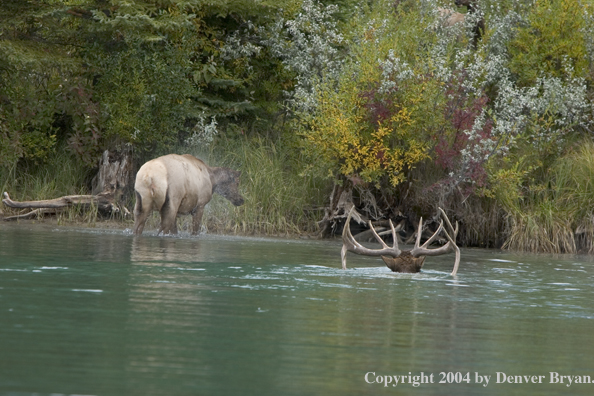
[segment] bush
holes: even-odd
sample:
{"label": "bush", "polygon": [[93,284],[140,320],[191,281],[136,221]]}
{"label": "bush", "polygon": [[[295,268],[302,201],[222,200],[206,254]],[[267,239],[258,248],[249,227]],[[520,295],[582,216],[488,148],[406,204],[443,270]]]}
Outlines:
{"label": "bush", "polygon": [[440,82],[422,60],[428,55],[424,48],[431,37],[423,32],[422,26],[414,21],[420,17],[417,13],[409,13],[371,23],[362,33],[352,50],[350,60],[344,67],[336,83],[329,82],[318,87],[316,112],[302,115],[305,150],[321,173],[335,178],[348,177],[360,177],[364,182],[393,187],[406,180],[409,171],[422,161],[429,157],[429,150],[433,144],[431,137],[437,134],[443,121],[443,109],[445,102]]}
{"label": "bush", "polygon": [[518,86],[531,86],[541,77],[556,77],[562,79],[587,76],[589,67],[587,54],[586,35],[587,20],[583,2],[579,0],[536,0],[522,23],[515,30],[515,36],[508,44],[508,48],[511,59],[509,68],[517,78]]}

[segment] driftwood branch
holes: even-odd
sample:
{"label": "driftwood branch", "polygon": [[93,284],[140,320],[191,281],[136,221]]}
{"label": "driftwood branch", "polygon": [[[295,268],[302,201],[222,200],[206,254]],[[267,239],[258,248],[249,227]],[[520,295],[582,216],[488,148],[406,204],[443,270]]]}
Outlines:
{"label": "driftwood branch", "polygon": [[55,213],[59,210],[74,206],[81,206],[86,207],[95,206],[100,210],[115,213],[119,212],[119,208],[114,203],[114,198],[112,193],[107,192],[95,195],[75,195],[65,196],[58,198],[46,200],[32,201],[16,201],[12,200],[7,192],[3,193],[4,198],[2,201],[5,205],[12,208],[27,209],[36,209],[27,213],[3,218],[5,221],[30,218],[38,215]]}
{"label": "driftwood branch", "polygon": [[5,221],[9,221],[23,219],[28,219],[40,217],[47,214],[56,214],[64,209],[62,208],[39,208],[26,213],[7,217],[3,218]]}
{"label": "driftwood branch", "polygon": [[6,206],[14,208],[63,208],[80,205],[81,206],[89,206],[94,205],[103,210],[110,210],[117,209],[113,203],[113,195],[108,193],[107,194],[89,195],[72,195],[48,200],[30,201],[13,201],[9,196],[7,192],[4,192],[4,198],[2,201]]}

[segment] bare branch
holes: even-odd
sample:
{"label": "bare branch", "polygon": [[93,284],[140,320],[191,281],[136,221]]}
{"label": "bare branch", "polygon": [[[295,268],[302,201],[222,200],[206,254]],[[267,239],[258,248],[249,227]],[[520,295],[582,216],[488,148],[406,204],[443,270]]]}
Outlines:
{"label": "bare branch", "polygon": [[39,208],[26,213],[7,217],[3,218],[4,221],[9,221],[23,219],[29,219],[34,217],[38,218],[46,214],[55,214],[63,210],[60,208]]}

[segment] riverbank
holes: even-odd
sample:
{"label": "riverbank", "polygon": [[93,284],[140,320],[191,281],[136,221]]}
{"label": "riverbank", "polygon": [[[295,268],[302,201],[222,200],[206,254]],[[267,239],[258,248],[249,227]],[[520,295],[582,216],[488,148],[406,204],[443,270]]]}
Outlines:
{"label": "riverbank", "polygon": [[107,229],[115,229],[124,230],[128,228],[132,228],[133,220],[123,220],[104,218],[106,219],[98,219],[92,222],[84,221],[83,217],[70,220],[65,219],[55,215],[32,219],[4,220],[2,212],[0,214],[0,228],[4,225],[11,225],[15,224],[20,225],[27,225],[34,226],[38,225],[45,226],[68,227]]}
{"label": "riverbank", "polygon": [[[129,216],[125,218],[113,218],[97,216],[94,220],[89,221],[87,216],[79,215],[81,216],[68,217],[63,214],[55,215],[47,215],[39,218],[31,219],[4,220],[4,218],[15,214],[0,210],[0,228],[5,226],[18,225],[36,227],[42,227],[72,229],[107,230],[111,231],[116,230],[132,232],[134,222],[133,217]],[[240,227],[229,228],[222,227],[221,223],[212,218],[207,218],[203,227],[202,234],[265,238],[298,239],[320,239],[318,234],[310,232],[291,232],[274,234],[251,232],[242,232]],[[160,219],[156,211],[148,218],[144,234],[148,235],[155,234],[158,228]],[[190,235],[191,225],[191,216],[183,216],[178,218],[178,228],[181,235]]]}

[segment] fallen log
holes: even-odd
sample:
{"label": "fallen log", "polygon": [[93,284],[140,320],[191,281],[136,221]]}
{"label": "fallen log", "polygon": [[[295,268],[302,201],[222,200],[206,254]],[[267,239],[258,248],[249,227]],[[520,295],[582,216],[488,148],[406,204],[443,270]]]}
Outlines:
{"label": "fallen log", "polygon": [[[113,193],[106,192],[95,195],[75,195],[65,196],[58,198],[46,200],[32,201],[16,201],[12,200],[7,192],[3,192],[3,204],[9,207],[23,209],[23,208],[34,209],[38,209],[27,213],[3,218],[5,221],[33,217],[42,214],[48,214],[53,213],[49,210],[57,210],[75,206],[89,207],[94,206],[99,210],[112,213],[117,213],[121,210],[114,203],[114,198]],[[127,213],[129,211],[123,210]]]}
{"label": "fallen log", "polygon": [[109,193],[103,193],[96,195],[72,195],[48,200],[30,201],[13,201],[9,196],[7,192],[4,192],[4,198],[2,201],[6,206],[14,208],[63,208],[78,205],[88,206],[95,205],[101,210],[110,211],[117,208],[113,202],[113,195]]}

